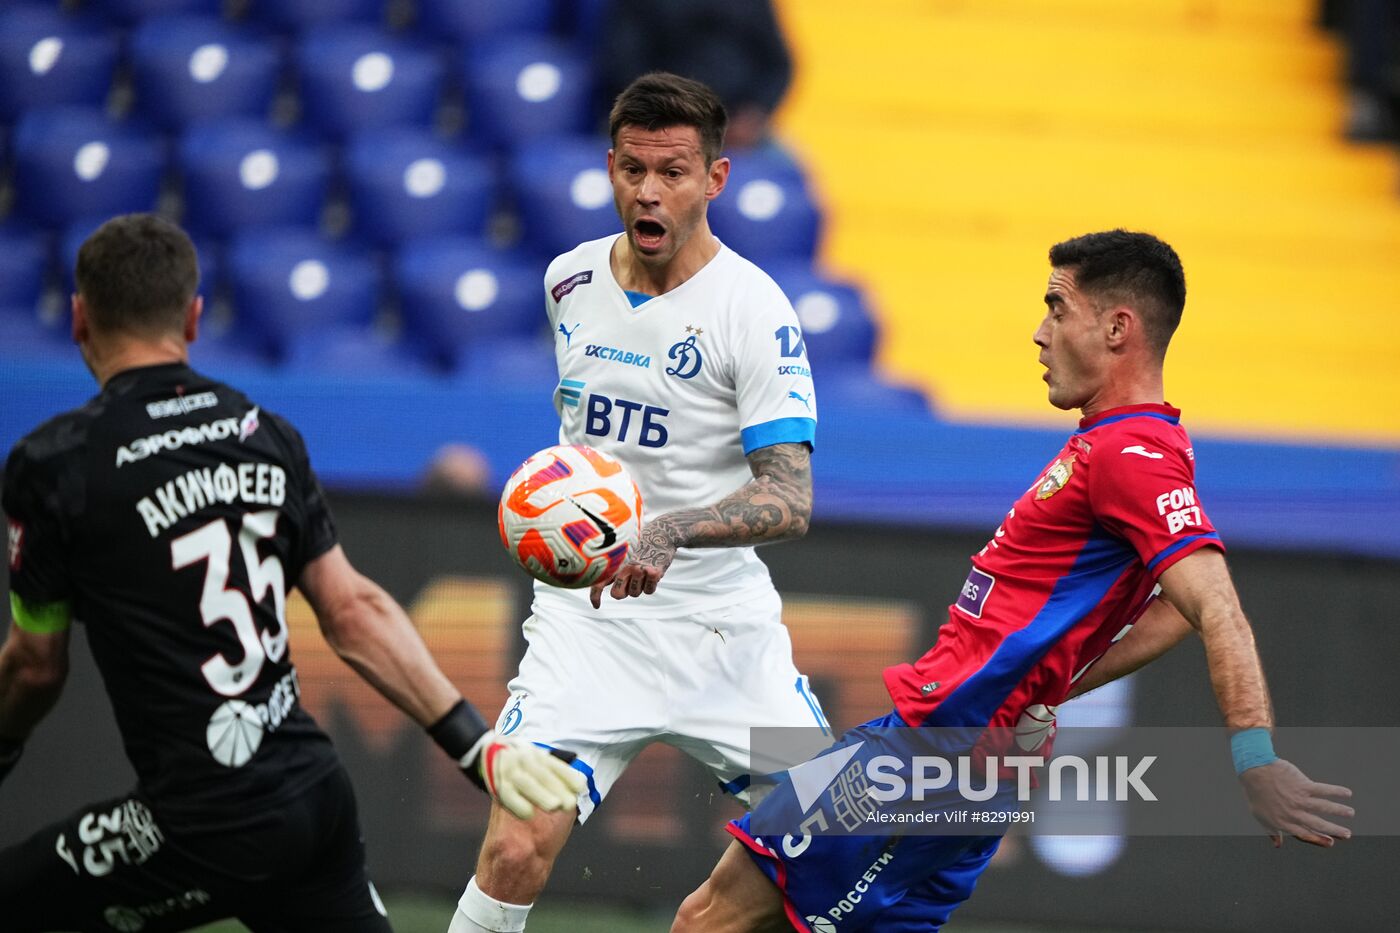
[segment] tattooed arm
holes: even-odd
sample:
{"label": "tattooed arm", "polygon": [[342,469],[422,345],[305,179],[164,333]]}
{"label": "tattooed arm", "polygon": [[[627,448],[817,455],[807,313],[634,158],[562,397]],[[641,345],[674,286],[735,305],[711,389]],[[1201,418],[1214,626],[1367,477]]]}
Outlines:
{"label": "tattooed arm", "polygon": [[747,458],[754,478],[714,505],[666,512],[645,525],[630,556],[612,579],[593,585],[591,596],[595,609],[601,605],[602,592],[610,587],[614,599],[653,593],[680,547],[702,548],[751,546],[802,537],[809,527],[812,503],[811,450],[806,443],[782,443],[754,450]]}

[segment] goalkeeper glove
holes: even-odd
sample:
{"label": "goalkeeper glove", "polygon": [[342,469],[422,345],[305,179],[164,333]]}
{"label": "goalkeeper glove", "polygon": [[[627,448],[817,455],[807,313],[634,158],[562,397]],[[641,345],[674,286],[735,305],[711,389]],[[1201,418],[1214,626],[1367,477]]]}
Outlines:
{"label": "goalkeeper glove", "polygon": [[584,776],[568,764],[576,757],[571,753],[544,749],[531,743],[505,738],[488,728],[475,709],[463,699],[426,731],[455,760],[469,779],[519,819],[529,819],[536,809],[550,811],[566,810],[577,805],[577,798],[586,786]]}

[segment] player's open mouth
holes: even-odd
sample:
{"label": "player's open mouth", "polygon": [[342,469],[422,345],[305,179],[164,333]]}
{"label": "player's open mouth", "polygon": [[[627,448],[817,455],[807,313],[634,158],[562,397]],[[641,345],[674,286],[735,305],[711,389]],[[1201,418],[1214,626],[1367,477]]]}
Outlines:
{"label": "player's open mouth", "polygon": [[653,220],[645,219],[634,222],[634,239],[638,246],[644,249],[658,249],[666,236],[666,228],[661,224]]}

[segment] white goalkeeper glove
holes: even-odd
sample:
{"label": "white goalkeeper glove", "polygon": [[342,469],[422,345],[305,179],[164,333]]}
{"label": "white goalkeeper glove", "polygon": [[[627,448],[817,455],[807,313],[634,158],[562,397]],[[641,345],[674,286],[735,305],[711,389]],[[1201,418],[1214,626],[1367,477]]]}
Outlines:
{"label": "white goalkeeper glove", "polygon": [[479,775],[483,789],[520,820],[529,819],[536,809],[547,812],[568,810],[577,806],[578,797],[587,787],[584,775],[569,765],[574,756],[570,753],[548,750],[527,742],[505,738],[489,730],[461,762],[463,768]]}
{"label": "white goalkeeper glove", "polygon": [[572,753],[545,749],[527,742],[503,737],[487,727],[475,709],[464,700],[459,700],[448,713],[427,729],[430,736],[455,760],[469,779],[519,819],[529,819],[536,809],[548,812],[566,810],[576,806],[578,797],[587,786],[584,776],[568,764],[576,757]]}

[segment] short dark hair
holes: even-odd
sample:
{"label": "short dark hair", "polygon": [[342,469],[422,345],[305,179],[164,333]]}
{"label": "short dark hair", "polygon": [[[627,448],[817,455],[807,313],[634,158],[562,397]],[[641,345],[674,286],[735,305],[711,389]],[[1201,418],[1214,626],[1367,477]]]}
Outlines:
{"label": "short dark hair", "polygon": [[1181,261],[1172,247],[1151,234],[1117,230],[1086,234],[1057,244],[1050,249],[1049,260],[1053,267],[1073,268],[1076,286],[1100,307],[1107,303],[1128,303],[1142,313],[1148,338],[1158,352],[1164,354],[1181,318],[1186,296],[1186,283]]}
{"label": "short dark hair", "polygon": [[670,73],[657,71],[646,74],[636,79],[617,96],[610,114],[610,138],[616,147],[619,130],[625,126],[637,126],[649,131],[689,125],[698,131],[707,168],[721,155],[728,118],[723,104],[715,92],[702,82]]}
{"label": "short dark hair", "polygon": [[107,221],[79,247],[74,276],[78,292],[82,296],[96,330],[104,332],[122,332],[148,336],[181,330],[185,312],[198,287],[199,275],[196,250],[187,234],[178,225],[150,213],[120,215]]}

